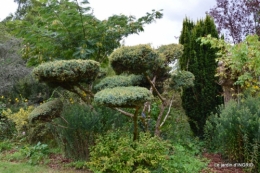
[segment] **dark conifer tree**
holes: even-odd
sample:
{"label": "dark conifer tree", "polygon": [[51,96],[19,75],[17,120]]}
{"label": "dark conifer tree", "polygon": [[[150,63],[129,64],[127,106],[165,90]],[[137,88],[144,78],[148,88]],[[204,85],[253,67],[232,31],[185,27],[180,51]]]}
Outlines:
{"label": "dark conifer tree", "polygon": [[215,25],[213,20],[208,16],[206,16],[206,19],[197,21],[195,26],[193,22],[186,18],[183,23],[183,29],[179,40],[180,44],[184,45],[184,53],[180,60],[180,66],[181,70],[187,70],[194,74],[195,78],[194,84],[195,84],[193,88],[184,89],[182,96],[182,104],[187,116],[189,117],[189,121],[191,128],[195,135],[201,138],[203,137],[203,128],[205,124],[206,120],[210,113],[215,111],[216,106],[223,103],[223,98],[219,96],[222,90],[220,86],[216,82],[215,72],[216,73],[217,64],[215,60],[216,56],[216,50],[212,49],[209,45],[200,45],[200,43],[197,39],[202,36],[205,36],[209,34],[213,37],[218,38],[218,33]]}
{"label": "dark conifer tree", "polygon": [[181,70],[186,70],[188,69],[189,61],[189,57],[192,57],[193,52],[194,54],[192,47],[192,31],[194,27],[194,23],[190,20],[187,18],[185,18],[183,22],[183,26],[180,38],[179,39],[180,45],[181,43],[184,47],[184,49],[183,54],[181,59],[179,59],[179,64],[181,68]]}

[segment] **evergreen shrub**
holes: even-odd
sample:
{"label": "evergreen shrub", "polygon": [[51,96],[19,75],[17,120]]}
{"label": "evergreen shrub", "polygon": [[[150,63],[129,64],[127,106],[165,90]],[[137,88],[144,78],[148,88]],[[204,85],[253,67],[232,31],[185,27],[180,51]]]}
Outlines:
{"label": "evergreen shrub", "polygon": [[205,137],[207,146],[211,148],[219,151],[228,159],[237,163],[253,163],[258,171],[259,173],[260,169],[259,165],[260,157],[260,111],[259,107],[260,103],[260,98],[255,98],[249,97],[239,103],[234,101],[230,101],[226,106],[227,107],[221,106],[219,108],[219,113],[210,116],[206,122],[205,129]]}
{"label": "evergreen shrub", "polygon": [[54,122],[55,123],[51,128],[54,136],[60,146],[63,150],[66,157],[71,158],[77,160],[85,160],[89,159],[89,147],[94,145],[97,135],[104,134],[107,130],[112,130],[123,127],[127,122],[128,124],[129,119],[116,111],[109,108],[103,107],[99,107],[95,106],[92,108],[84,104],[75,103],[73,104],[65,104],[61,115],[66,121],[62,119],[55,119]]}
{"label": "evergreen shrub", "polygon": [[11,103],[17,98],[22,101],[27,100],[29,104],[32,104],[39,103],[39,97],[42,97],[42,101],[45,100],[47,100],[50,96],[53,90],[53,89],[46,85],[47,84],[37,82],[32,76],[32,74],[30,74],[26,76],[22,78],[21,78],[15,82],[12,86],[13,87],[9,87],[9,90],[6,90],[3,94],[7,97],[12,100]]}

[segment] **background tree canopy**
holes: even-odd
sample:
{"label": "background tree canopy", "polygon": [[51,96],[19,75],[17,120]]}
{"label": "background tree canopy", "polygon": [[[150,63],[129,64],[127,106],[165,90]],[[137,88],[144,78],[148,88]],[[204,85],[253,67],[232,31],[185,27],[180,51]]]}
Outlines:
{"label": "background tree canopy", "polygon": [[209,14],[213,17],[216,24],[218,28],[218,31],[225,35],[225,39],[232,42],[234,44],[238,43],[244,40],[247,35],[250,34],[255,34],[260,35],[260,14],[259,16],[260,8],[260,1],[258,0],[216,0],[217,5],[213,8],[211,8]]}
{"label": "background tree canopy", "polygon": [[219,50],[217,54],[218,56],[217,60],[219,63],[219,67],[218,67],[216,76],[220,77],[219,78],[219,84],[223,86],[228,85],[230,91],[232,90],[233,95],[226,101],[228,101],[232,98],[236,98],[238,94],[244,91],[249,91],[249,93],[254,95],[259,93],[259,87],[260,63],[259,58],[260,54],[259,49],[260,44],[259,40],[259,36],[255,35],[248,35],[245,40],[237,44],[233,45],[230,44],[221,39],[212,38],[209,34],[208,36],[201,39],[202,44],[210,44],[214,48],[218,48]]}
{"label": "background tree canopy", "polygon": [[153,10],[142,17],[137,19],[133,16],[117,15],[110,16],[107,20],[99,20],[92,14],[92,10],[90,7],[86,7],[87,1],[83,1],[82,6],[76,1],[63,0],[61,1],[53,0],[42,1],[32,2],[27,9],[21,20],[15,20],[8,23],[9,28],[16,36],[24,38],[24,46],[22,50],[22,57],[27,60],[29,66],[34,66],[43,62],[64,59],[92,59],[97,61],[107,63],[107,56],[116,48],[120,46],[120,42],[124,37],[144,31],[143,26],[152,22],[158,19],[162,18],[162,12]]}

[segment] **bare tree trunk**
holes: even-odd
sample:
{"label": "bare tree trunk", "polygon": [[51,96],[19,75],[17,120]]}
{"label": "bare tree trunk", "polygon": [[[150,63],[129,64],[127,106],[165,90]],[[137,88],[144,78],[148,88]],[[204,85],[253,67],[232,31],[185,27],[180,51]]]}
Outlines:
{"label": "bare tree trunk", "polygon": [[231,86],[222,86],[223,91],[224,93],[223,92],[224,96],[224,102],[225,106],[232,98],[233,100],[232,94],[233,96],[234,92],[232,92]]}
{"label": "bare tree trunk", "polygon": [[166,107],[164,103],[162,103],[160,108],[160,112],[156,122],[155,130],[154,135],[158,137],[160,137],[160,131],[161,133],[160,128],[160,126],[164,111]]}

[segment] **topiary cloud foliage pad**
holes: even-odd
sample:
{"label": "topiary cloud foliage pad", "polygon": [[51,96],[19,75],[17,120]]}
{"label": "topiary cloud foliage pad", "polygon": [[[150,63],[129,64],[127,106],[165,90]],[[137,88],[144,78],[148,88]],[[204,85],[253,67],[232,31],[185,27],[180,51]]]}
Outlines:
{"label": "topiary cloud foliage pad", "polygon": [[105,105],[111,107],[130,107],[128,108],[139,106],[146,102],[146,101],[150,101],[153,97],[149,90],[145,88],[141,87],[136,87],[131,86],[127,87],[118,87],[105,89],[96,93],[94,99],[95,102],[99,104]]}
{"label": "topiary cloud foliage pad", "polygon": [[144,78],[140,75],[132,75],[134,74],[128,76],[118,75],[107,77],[103,79],[94,87],[95,89],[95,90],[99,91],[106,88],[122,87],[131,86],[136,86],[140,84],[143,79]]}
{"label": "topiary cloud foliage pad", "polygon": [[193,87],[194,85],[195,76],[190,72],[188,71],[180,71],[178,72],[176,73],[178,74],[174,74],[171,76],[170,87],[175,90],[178,90],[182,88],[186,88]]}
{"label": "topiary cloud foliage pad", "polygon": [[117,74],[120,74],[124,72],[129,72],[135,74],[141,74],[147,72],[147,70],[156,70],[159,68],[164,67],[164,61],[163,57],[154,50],[152,49],[150,45],[139,45],[135,46],[126,46],[116,49],[109,57],[111,65],[114,70]]}
{"label": "topiary cloud foliage pad", "polygon": [[46,82],[49,83],[58,83],[75,82],[79,82],[83,80],[88,81],[92,81],[95,79],[99,72],[99,66],[100,66],[98,62],[91,60],[58,60],[60,61],[56,61],[44,63],[35,68],[34,67],[33,73],[34,77],[40,81]]}
{"label": "topiary cloud foliage pad", "polygon": [[36,120],[45,121],[43,122],[48,122],[55,118],[59,117],[63,107],[63,105],[60,99],[54,99],[39,106],[34,109],[29,115],[29,122],[32,123],[36,121]]}

